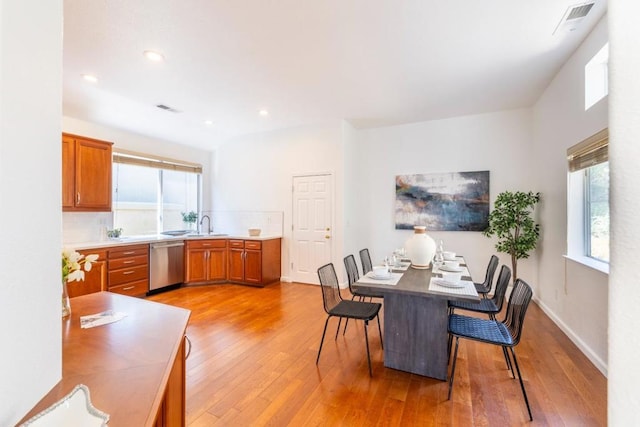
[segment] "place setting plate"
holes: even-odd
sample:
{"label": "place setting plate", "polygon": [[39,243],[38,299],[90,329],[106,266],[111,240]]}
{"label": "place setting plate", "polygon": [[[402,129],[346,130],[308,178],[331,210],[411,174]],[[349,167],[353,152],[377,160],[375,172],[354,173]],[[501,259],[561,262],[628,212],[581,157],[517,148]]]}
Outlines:
{"label": "place setting plate", "polygon": [[385,275],[377,275],[372,272],[368,272],[370,273],[367,273],[367,277],[368,277],[375,280],[388,280],[392,278],[392,276],[389,272]]}
{"label": "place setting plate", "polygon": [[435,284],[445,287],[450,288],[461,288],[465,287],[465,285],[462,281],[454,282],[449,281],[442,279],[433,279]]}
{"label": "place setting plate", "polygon": [[441,270],[452,272],[461,272],[463,271],[463,267],[452,267],[445,265],[443,265],[438,268]]}

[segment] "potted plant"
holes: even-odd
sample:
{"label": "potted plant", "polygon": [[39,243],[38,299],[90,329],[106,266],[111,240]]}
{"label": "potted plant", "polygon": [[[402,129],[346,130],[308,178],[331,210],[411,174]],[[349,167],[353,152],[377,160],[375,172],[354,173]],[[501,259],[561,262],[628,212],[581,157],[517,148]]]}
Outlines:
{"label": "potted plant", "polygon": [[511,192],[507,191],[499,194],[495,201],[493,210],[489,216],[489,227],[482,233],[489,237],[494,235],[499,239],[495,246],[497,251],[509,254],[512,262],[513,280],[517,279],[517,263],[519,259],[528,258],[529,252],[535,249],[539,235],[539,224],[535,223],[532,216],[536,205],[540,199],[540,193],[526,192]]}
{"label": "potted plant", "polygon": [[190,211],[188,212],[181,212],[182,217],[183,221],[188,229],[193,229],[198,217],[197,213],[194,211]]}

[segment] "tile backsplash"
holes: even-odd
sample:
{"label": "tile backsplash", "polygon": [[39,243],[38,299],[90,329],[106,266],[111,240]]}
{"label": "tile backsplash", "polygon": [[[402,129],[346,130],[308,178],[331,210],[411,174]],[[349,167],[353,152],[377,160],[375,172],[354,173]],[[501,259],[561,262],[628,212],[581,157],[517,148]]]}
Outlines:
{"label": "tile backsplash", "polygon": [[[249,228],[260,228],[263,236],[283,236],[283,212],[279,211],[202,211],[203,215],[209,215],[215,233],[224,233],[239,236],[247,236]],[[63,212],[63,244],[73,244],[91,242],[107,241],[106,230],[113,227],[113,213],[77,212]]]}
{"label": "tile backsplash", "polygon": [[107,240],[106,230],[111,228],[113,223],[113,214],[110,212],[101,213],[91,212],[63,212],[62,219],[63,243],[68,244],[88,242],[97,242]]}
{"label": "tile backsplash", "polygon": [[282,211],[205,211],[202,213],[210,216],[214,232],[224,233],[239,236],[248,235],[248,228],[261,228],[261,235],[268,236],[274,235],[283,236],[283,218],[284,216]]}

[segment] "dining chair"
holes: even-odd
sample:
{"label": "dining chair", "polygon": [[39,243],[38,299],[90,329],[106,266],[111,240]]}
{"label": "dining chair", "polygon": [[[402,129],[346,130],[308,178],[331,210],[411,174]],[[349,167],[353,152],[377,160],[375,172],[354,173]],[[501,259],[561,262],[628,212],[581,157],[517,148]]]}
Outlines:
{"label": "dining chair", "polygon": [[367,248],[360,250],[359,254],[360,256],[362,266],[363,274],[365,276],[368,272],[372,271],[372,265],[371,258],[369,252],[370,251]]}
{"label": "dining chair", "polygon": [[478,302],[462,301],[449,301],[449,314],[453,313],[455,309],[459,309],[486,314],[488,315],[490,319],[495,320],[496,316],[502,309],[506,293],[511,276],[511,269],[504,264],[501,268],[496,284],[496,288],[494,294],[490,299],[488,298],[482,299]]}
{"label": "dining chair", "polygon": [[[357,289],[353,284],[359,280],[358,269],[355,258],[351,253],[343,259],[347,275],[349,289],[352,295],[352,301],[358,296],[359,301],[364,301],[367,297],[371,302],[373,298],[384,298],[383,294],[368,290],[362,289]],[[346,319],[343,335],[346,333],[349,319]]]}
{"label": "dining chair", "polygon": [[486,272],[484,281],[481,283],[474,283],[477,292],[485,299],[492,289],[493,278],[499,262],[497,255],[492,255],[488,264]]}
{"label": "dining chair", "polygon": [[520,340],[526,312],[532,297],[532,291],[529,285],[520,279],[517,279],[509,299],[504,320],[500,321],[489,319],[484,319],[456,314],[449,315],[448,328],[448,333],[456,339],[452,370],[449,380],[448,400],[451,399],[452,390],[455,373],[457,355],[459,342],[459,338],[463,338],[495,345],[502,347],[504,353],[508,357],[508,349],[510,350],[517,373],[530,421],[533,419],[524,384],[517,360],[514,348]]}
{"label": "dining chair", "polygon": [[[333,317],[339,317],[338,331],[343,318],[348,319],[364,320],[364,325],[365,339],[369,372],[372,377],[372,372],[368,339],[368,324],[370,320],[377,318],[381,347],[384,348],[379,316],[378,315],[381,308],[381,304],[377,303],[347,300],[343,300],[340,292],[338,280],[333,264],[329,263],[319,268],[317,272],[319,277],[323,298],[323,306],[327,316],[317,357],[316,364],[318,364],[324,340],[329,319]],[[338,332],[336,332],[336,340]]]}

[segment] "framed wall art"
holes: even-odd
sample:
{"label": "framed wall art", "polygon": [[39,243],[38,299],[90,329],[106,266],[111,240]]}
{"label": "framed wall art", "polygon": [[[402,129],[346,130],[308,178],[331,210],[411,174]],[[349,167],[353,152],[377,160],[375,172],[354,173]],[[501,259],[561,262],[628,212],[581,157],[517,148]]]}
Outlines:
{"label": "framed wall art", "polygon": [[489,189],[489,171],[477,171],[473,172],[462,172],[400,175],[396,176],[395,229],[412,229],[416,225],[425,225],[428,231],[484,231],[488,226],[488,220],[490,200]]}

